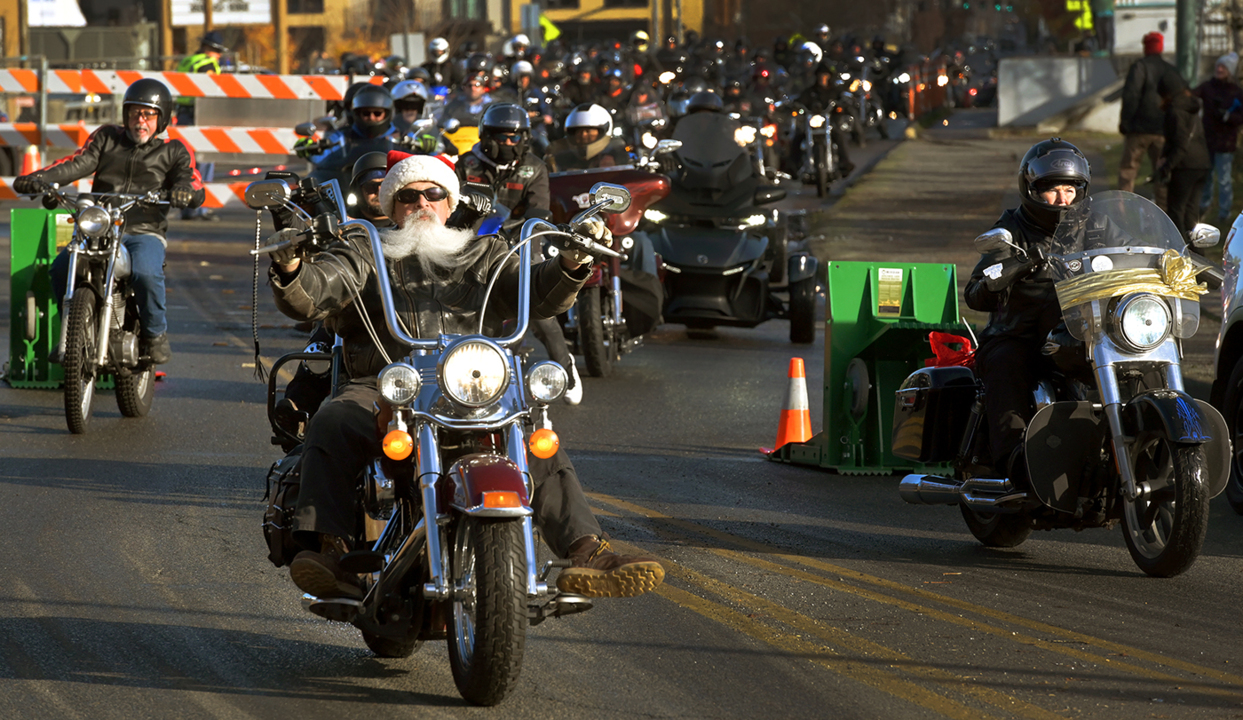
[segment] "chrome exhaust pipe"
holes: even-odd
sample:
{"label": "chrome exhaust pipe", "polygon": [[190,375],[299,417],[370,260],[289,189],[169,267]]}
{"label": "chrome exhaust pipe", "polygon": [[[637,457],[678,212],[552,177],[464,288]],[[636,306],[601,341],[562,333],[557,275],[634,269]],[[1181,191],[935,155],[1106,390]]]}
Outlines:
{"label": "chrome exhaust pipe", "polygon": [[948,478],[932,475],[913,474],[905,476],[901,481],[899,489],[902,499],[908,503],[930,505],[955,505],[959,503],[962,497],[962,485]]}

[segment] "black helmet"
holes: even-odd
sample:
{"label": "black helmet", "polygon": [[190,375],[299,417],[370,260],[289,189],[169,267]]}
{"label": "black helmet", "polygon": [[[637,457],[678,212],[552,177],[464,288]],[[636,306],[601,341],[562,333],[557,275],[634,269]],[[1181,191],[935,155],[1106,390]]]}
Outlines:
{"label": "black helmet", "polygon": [[706,90],[695,93],[690,99],[686,108],[686,113],[691,114],[702,111],[719,112],[723,110],[723,103],[720,97],[716,94]]}
{"label": "black helmet", "polygon": [[[360,134],[370,138],[379,137],[387,130],[391,122],[393,114],[393,99],[389,90],[381,86],[371,85],[356,92],[351,100],[350,109],[353,120],[353,126]],[[364,119],[360,118],[357,111],[364,108],[378,108],[384,111],[383,117],[379,119],[370,118]]]}
{"label": "black helmet", "polygon": [[363,183],[379,178],[383,178],[387,172],[387,154],[383,152],[370,152],[363,155],[355,162],[352,172],[351,187],[357,191]]}
{"label": "black helmet", "polygon": [[222,34],[213,30],[203,35],[200,42],[200,46],[221,53],[225,53],[229,50],[224,46]]}
{"label": "black helmet", "polygon": [[473,53],[467,59],[465,66],[465,70],[468,75],[480,72],[489,72],[493,64],[492,60],[486,53]]}
{"label": "black helmet", "polygon": [[1077,204],[1087,197],[1091,180],[1090,167],[1087,159],[1077,147],[1059,138],[1037,142],[1025,155],[1019,167],[1019,189],[1022,207],[1025,213],[1043,229],[1053,232],[1067,207],[1048,204],[1038,194],[1058,185],[1070,185],[1076,188],[1076,195],[1072,205]]}
{"label": "black helmet", "polygon": [[122,112],[124,117],[128,112],[128,106],[133,105],[156,109],[159,113],[156,135],[164,131],[169,124],[173,103],[171,94],[167,86],[162,82],[153,78],[144,78],[136,81],[128,87],[124,95]]}
{"label": "black helmet", "polygon": [[[517,105],[509,103],[497,103],[489,106],[485,111],[480,121],[479,140],[481,150],[488,158],[501,165],[519,164],[525,155],[529,145],[530,131],[530,121],[527,111]],[[500,135],[511,135],[516,133],[520,137],[515,145],[509,145],[500,139]]]}

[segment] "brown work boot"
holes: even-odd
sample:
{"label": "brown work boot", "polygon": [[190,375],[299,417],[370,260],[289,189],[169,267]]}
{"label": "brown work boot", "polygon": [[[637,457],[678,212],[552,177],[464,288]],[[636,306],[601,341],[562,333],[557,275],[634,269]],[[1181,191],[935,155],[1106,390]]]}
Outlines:
{"label": "brown work boot", "polygon": [[659,561],[651,558],[618,555],[611,550],[607,541],[593,535],[580,538],[571,545],[568,556],[573,563],[572,567],[562,570],[555,581],[560,591],[590,597],[634,597],[655,589],[663,580],[665,572]]}
{"label": "brown work boot", "polygon": [[322,599],[331,598],[363,599],[363,593],[357,576],[341,570],[338,559],[349,550],[343,539],[327,535],[322,535],[321,552],[303,551],[297,554],[290,565],[290,576],[296,586],[304,592]]}

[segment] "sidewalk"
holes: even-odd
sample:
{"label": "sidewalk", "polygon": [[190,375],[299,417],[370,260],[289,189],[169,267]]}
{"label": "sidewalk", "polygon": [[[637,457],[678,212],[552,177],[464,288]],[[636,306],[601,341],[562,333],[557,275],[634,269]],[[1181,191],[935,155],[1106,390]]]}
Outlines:
{"label": "sidewalk", "polygon": [[[980,257],[971,244],[976,236],[991,227],[1004,209],[1018,205],[1017,176],[1019,161],[1036,139],[1032,137],[987,138],[987,133],[971,128],[956,129],[952,127],[934,130],[917,139],[900,143],[840,200],[817,216],[809,229],[810,249],[822,262],[838,260],[851,261],[953,262],[957,267],[959,290],[959,312],[978,328],[987,324],[987,315],[966,308],[961,290]],[[1184,376],[1193,395],[1206,399],[1213,377],[1213,363],[1220,308],[1219,294],[1214,290],[1204,297],[1201,325],[1196,335],[1185,343]],[[1098,190],[1110,187],[1103,171],[1098,173],[1102,182],[1094,186]],[[1099,160],[1089,151],[1089,159],[1095,171]]]}

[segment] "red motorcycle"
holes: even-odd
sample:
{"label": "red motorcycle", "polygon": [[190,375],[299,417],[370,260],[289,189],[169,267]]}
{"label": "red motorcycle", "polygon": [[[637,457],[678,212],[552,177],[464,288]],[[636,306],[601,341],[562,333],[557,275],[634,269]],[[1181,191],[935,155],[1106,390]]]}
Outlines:
{"label": "red motorcycle", "polygon": [[571,352],[584,356],[586,371],[593,377],[607,376],[621,356],[641,344],[642,335],[650,331],[660,322],[663,297],[661,262],[646,237],[629,237],[641,220],[646,209],[669,194],[672,186],[667,176],[630,165],[554,173],[550,175],[551,208],[554,222],[562,224],[590,205],[590,188],[600,181],[625,186],[631,194],[632,203],[625,212],[606,216],[607,225],[613,236],[612,250],[627,254],[629,259],[607,258],[597,263],[566,320],[564,330]]}

